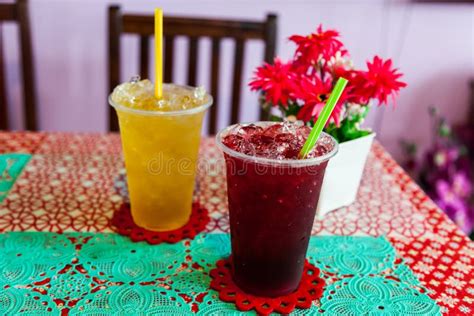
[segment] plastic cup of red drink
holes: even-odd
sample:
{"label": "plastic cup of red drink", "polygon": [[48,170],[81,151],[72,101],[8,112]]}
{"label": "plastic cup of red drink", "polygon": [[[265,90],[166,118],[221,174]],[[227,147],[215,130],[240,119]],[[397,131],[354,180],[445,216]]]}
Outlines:
{"label": "plastic cup of red drink", "polygon": [[291,123],[259,122],[251,124],[238,124],[227,127],[216,136],[217,143],[224,153],[226,168],[232,251],[232,271],[234,282],[244,291],[258,296],[275,297],[289,294],[297,289],[302,277],[306,253],[325,171],[329,159],[337,153],[338,145],[334,138],[324,133],[320,137],[316,146],[306,159],[298,159],[298,155],[310,131],[309,127]]}

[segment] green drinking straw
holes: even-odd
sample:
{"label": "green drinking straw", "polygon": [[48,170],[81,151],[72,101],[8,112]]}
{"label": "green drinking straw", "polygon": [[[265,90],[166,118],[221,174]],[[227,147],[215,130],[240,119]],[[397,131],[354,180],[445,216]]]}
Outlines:
{"label": "green drinking straw", "polygon": [[309,135],[304,145],[299,154],[300,159],[304,159],[309,153],[315,145],[321,133],[336,105],[344,89],[348,82],[348,80],[344,78],[340,77],[337,82],[326,104],[320,114]]}

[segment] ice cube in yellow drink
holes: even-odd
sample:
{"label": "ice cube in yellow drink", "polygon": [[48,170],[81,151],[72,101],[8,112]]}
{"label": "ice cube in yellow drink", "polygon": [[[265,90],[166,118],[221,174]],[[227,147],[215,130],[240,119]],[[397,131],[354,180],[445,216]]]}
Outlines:
{"label": "ice cube in yellow drink", "polygon": [[164,85],[162,100],[157,100],[153,95],[153,85],[147,80],[136,82],[126,83],[117,87],[111,95],[110,100],[111,105],[115,108],[118,115],[129,190],[132,216],[136,224],[149,230],[160,231],[174,230],[186,224],[191,214],[196,166],[203,117],[207,108],[212,104],[212,98],[204,92],[189,87],[173,85]]}

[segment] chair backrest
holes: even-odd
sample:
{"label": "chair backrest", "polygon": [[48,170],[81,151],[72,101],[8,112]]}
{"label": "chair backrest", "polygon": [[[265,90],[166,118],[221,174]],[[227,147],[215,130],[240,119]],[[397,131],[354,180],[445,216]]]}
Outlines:
{"label": "chair backrest", "polygon": [[[197,70],[197,62],[199,58],[198,42],[200,38],[206,37],[211,39],[211,47],[210,92],[214,98],[214,104],[210,110],[208,133],[212,134],[216,132],[219,89],[220,84],[219,79],[221,55],[221,43],[224,38],[229,38],[235,40],[231,100],[230,123],[237,123],[239,116],[239,107],[240,103],[245,45],[248,40],[262,40],[265,46],[263,59],[268,62],[273,61],[276,47],[277,17],[270,13],[264,21],[242,21],[176,17],[164,17],[164,82],[173,82],[173,69],[174,45],[176,37],[181,36],[187,37],[189,41],[188,58],[187,85],[196,86]],[[118,5],[109,6],[109,92],[120,83],[120,34],[134,34],[140,36],[140,52],[139,56],[140,74],[141,78],[148,78],[149,58],[149,39],[154,33],[154,17],[150,15],[142,15],[122,14]],[[114,131],[118,130],[118,122],[114,112],[109,106],[109,130]],[[263,109],[259,116],[265,115]]]}
{"label": "chair backrest", "polygon": [[469,124],[474,131],[474,80],[471,80],[470,85],[470,115]]}
{"label": "chair backrest", "polygon": [[23,99],[24,103],[23,110],[25,128],[29,130],[37,130],[36,107],[36,94],[34,76],[33,54],[31,41],[28,8],[27,0],[18,0],[14,3],[0,4],[0,129],[8,129],[8,111],[6,101],[6,86],[5,81],[6,72],[4,66],[5,65],[3,53],[2,24],[5,22],[18,22],[20,43],[21,63],[23,82],[22,86],[23,90]]}

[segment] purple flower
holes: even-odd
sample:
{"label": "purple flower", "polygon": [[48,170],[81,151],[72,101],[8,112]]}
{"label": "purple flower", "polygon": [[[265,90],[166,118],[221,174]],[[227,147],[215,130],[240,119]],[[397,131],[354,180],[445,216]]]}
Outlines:
{"label": "purple flower", "polygon": [[452,188],[455,194],[462,198],[467,198],[471,195],[472,189],[472,185],[467,176],[464,172],[457,172],[453,177],[453,181]]}
{"label": "purple flower", "polygon": [[428,194],[451,219],[466,233],[470,233],[473,228],[474,220],[474,175],[472,167],[472,163],[469,159],[467,146],[474,144],[464,137],[459,137],[456,130],[452,131],[444,118],[439,115],[435,108],[431,108],[430,113],[433,123],[433,142],[431,148],[425,152],[424,159],[420,162],[419,175],[419,180],[420,184]]}
{"label": "purple flower", "polygon": [[[436,197],[433,198],[440,208],[444,210],[447,215],[466,233],[470,233],[473,224],[470,207],[464,199],[457,193],[466,193],[464,184],[470,184],[467,179],[464,179],[460,174],[457,178],[457,183],[453,184],[441,179],[436,182]],[[458,189],[460,185],[462,189]]]}
{"label": "purple flower", "polygon": [[462,208],[463,206],[462,200],[456,193],[450,183],[445,180],[438,180],[436,183],[436,193],[438,197],[438,201],[442,204],[447,206],[448,205],[453,207],[457,209],[458,208]]}
{"label": "purple flower", "polygon": [[448,148],[443,147],[439,148],[434,152],[433,159],[435,166],[439,168],[446,168],[450,166],[453,162],[457,160],[459,156],[459,152],[458,148]]}

